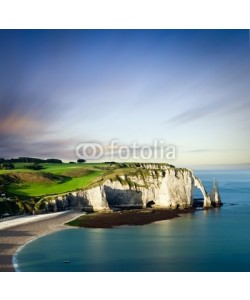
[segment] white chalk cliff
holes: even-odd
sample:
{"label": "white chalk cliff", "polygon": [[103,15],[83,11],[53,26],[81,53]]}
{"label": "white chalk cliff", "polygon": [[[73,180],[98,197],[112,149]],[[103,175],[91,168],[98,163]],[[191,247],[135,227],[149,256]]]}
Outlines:
{"label": "white chalk cliff", "polygon": [[[197,187],[201,191],[204,201],[203,207],[207,208],[212,206],[215,199],[211,199],[200,179],[195,176],[192,170],[188,169],[181,169],[165,164],[160,165],[152,164],[141,164],[135,176],[134,174],[120,175],[106,180],[99,185],[89,189],[80,191],[73,192],[66,196],[56,197],[57,204],[67,203],[71,206],[76,208],[96,211],[108,209],[117,206],[131,206],[146,207],[149,202],[160,207],[177,208],[175,207],[183,208],[193,206],[193,199],[194,191]],[[146,172],[139,172],[143,170]]]}

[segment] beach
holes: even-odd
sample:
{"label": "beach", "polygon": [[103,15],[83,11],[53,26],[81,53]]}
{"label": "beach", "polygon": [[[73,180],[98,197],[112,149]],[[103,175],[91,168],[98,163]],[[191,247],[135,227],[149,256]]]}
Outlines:
{"label": "beach", "polygon": [[69,226],[65,226],[64,224],[82,215],[82,212],[72,211],[68,211],[66,212],[35,216],[30,216],[7,221],[3,222],[0,222],[0,272],[14,272],[15,270],[12,261],[13,256],[19,247],[32,240],[40,236],[55,232],[62,229],[73,228]]}

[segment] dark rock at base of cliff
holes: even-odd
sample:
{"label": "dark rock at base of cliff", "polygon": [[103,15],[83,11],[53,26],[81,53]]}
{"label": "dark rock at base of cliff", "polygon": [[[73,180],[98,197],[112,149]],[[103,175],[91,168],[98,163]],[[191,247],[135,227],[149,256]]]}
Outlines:
{"label": "dark rock at base of cliff", "polygon": [[148,208],[148,209],[131,210],[112,212],[103,212],[93,213],[79,217],[79,218],[73,221],[68,223],[68,225],[81,227],[92,228],[110,228],[118,226],[129,225],[143,225],[158,221],[167,220],[172,219],[178,217],[183,213],[193,213],[195,210],[195,208],[192,207],[184,209],[173,209],[173,210],[161,208],[153,209]]}

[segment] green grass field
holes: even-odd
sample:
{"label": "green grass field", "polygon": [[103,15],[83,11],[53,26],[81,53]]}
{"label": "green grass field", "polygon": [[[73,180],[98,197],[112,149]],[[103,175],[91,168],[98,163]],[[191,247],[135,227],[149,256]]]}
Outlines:
{"label": "green grass field", "polygon": [[15,170],[0,170],[0,179],[3,183],[1,192],[5,192],[11,196],[15,195],[20,196],[25,196],[29,198],[57,194],[59,194],[86,188],[89,185],[94,183],[99,180],[101,180],[104,175],[110,172],[109,167],[102,164],[71,164],[67,163],[59,164],[48,164],[50,163],[41,164],[44,169],[37,171],[25,168],[31,164],[19,163],[15,163]]}

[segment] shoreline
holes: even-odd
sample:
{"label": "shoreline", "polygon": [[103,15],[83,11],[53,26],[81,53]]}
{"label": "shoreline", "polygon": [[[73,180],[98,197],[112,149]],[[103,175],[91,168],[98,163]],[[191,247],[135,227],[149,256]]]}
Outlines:
{"label": "shoreline", "polygon": [[60,230],[66,229],[70,229],[74,228],[69,226],[63,225],[66,223],[78,217],[83,215],[83,212],[68,211],[62,213],[52,214],[38,220],[35,217],[32,222],[30,219],[28,223],[24,220],[24,223],[16,225],[12,225],[2,229],[0,229],[0,272],[13,272],[18,271],[18,267],[15,259],[18,252],[28,243],[40,237]]}

